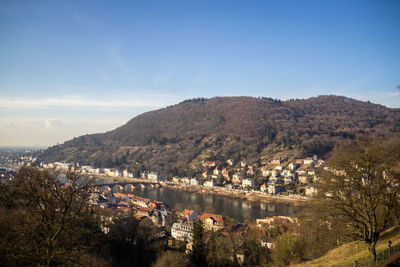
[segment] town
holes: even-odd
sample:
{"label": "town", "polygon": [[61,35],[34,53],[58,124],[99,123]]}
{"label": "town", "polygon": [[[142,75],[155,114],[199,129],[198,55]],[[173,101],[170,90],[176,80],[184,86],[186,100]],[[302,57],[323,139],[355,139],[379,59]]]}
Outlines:
{"label": "town", "polygon": [[[96,168],[75,163],[49,162],[38,162],[37,158],[27,155],[14,156],[9,154],[1,156],[2,165],[13,166],[17,169],[24,166],[36,167],[42,170],[48,170],[60,173],[58,179],[60,183],[64,182],[65,173],[72,172],[85,177],[95,178],[98,183],[93,185],[89,199],[90,203],[104,210],[109,216],[103,227],[103,232],[108,233],[107,222],[112,223],[114,217],[133,215],[137,221],[147,220],[156,226],[157,231],[156,238],[168,238],[168,245],[172,247],[185,247],[186,254],[190,252],[192,247],[194,223],[196,219],[202,222],[205,230],[218,232],[222,238],[227,238],[241,227],[244,232],[244,227],[253,229],[257,232],[267,232],[271,234],[258,234],[258,242],[266,249],[272,249],[274,245],[274,240],[280,231],[276,231],[276,227],[287,229],[288,225],[296,222],[296,218],[284,216],[276,216],[264,218],[252,218],[253,224],[244,226],[241,222],[235,222],[223,215],[205,212],[201,214],[192,209],[174,210],[169,209],[168,204],[158,200],[153,200],[134,195],[134,181],[136,186],[153,188],[160,187],[168,187],[178,190],[193,190],[213,194],[221,194],[227,196],[237,195],[244,196],[251,200],[254,196],[268,200],[272,196],[295,200],[305,200],[316,193],[314,183],[317,179],[316,168],[323,166],[325,161],[316,157],[288,161],[277,156],[258,168],[254,165],[249,164],[244,160],[238,162],[228,159],[225,166],[217,166],[215,161],[203,161],[202,166],[204,171],[196,177],[162,177],[159,173],[143,171],[137,179],[131,171],[112,168]],[[244,254],[237,253],[237,258],[240,264],[244,262]],[[6,168],[1,168],[1,174],[3,178],[8,173]],[[118,184],[123,182],[128,183],[124,188]]]}

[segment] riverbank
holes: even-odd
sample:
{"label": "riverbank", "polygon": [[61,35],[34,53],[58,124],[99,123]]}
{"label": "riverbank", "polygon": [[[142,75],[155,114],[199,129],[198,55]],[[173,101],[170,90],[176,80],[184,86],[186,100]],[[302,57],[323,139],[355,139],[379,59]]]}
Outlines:
{"label": "riverbank", "polygon": [[201,186],[191,186],[183,185],[179,184],[163,183],[162,186],[173,190],[191,192],[201,194],[215,195],[229,198],[236,199],[246,200],[259,203],[278,204],[285,204],[293,206],[300,206],[306,204],[309,200],[300,196],[281,196],[267,195],[262,193],[254,192],[249,192],[228,190],[217,188],[208,188]]}

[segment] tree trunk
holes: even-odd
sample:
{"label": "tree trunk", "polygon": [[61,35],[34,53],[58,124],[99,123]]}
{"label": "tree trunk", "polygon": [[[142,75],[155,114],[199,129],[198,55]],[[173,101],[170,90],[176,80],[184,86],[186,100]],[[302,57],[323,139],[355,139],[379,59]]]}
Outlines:
{"label": "tree trunk", "polygon": [[373,257],[374,262],[376,259],[376,241],[374,242],[368,243],[368,247],[370,255],[370,257]]}

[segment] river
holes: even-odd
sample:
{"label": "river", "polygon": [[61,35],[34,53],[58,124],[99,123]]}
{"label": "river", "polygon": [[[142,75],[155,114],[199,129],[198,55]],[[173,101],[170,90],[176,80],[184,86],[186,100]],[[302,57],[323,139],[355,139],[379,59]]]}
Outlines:
{"label": "river", "polygon": [[142,188],[144,189],[136,188],[133,194],[153,200],[157,200],[165,202],[169,207],[175,210],[192,209],[196,211],[200,214],[203,212],[215,213],[230,217],[240,222],[253,222],[258,218],[262,218],[280,215],[285,216],[291,216],[301,209],[299,206],[295,206],[283,203],[270,203],[260,203],[238,199],[234,199],[227,197],[182,191],[178,191],[168,188]]}

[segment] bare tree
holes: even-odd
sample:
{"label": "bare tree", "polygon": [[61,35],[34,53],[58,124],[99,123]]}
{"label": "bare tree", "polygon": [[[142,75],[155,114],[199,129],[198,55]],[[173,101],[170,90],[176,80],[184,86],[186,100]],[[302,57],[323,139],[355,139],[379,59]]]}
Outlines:
{"label": "bare tree", "polygon": [[325,168],[320,173],[319,190],[319,196],[323,199],[322,203],[333,217],[342,222],[351,229],[354,234],[366,242],[369,248],[370,255],[376,258],[376,244],[379,239],[381,233],[389,227],[394,214],[399,203],[399,174],[398,170],[400,166],[400,138],[397,137],[389,140],[385,140],[378,138],[368,138],[360,139],[352,143],[348,143],[337,149],[335,149]]}
{"label": "bare tree", "polygon": [[72,173],[65,174],[63,184],[58,180],[56,174],[31,168],[22,168],[18,173],[12,184],[2,187],[1,202],[1,210],[7,214],[7,221],[2,221],[2,239],[8,242],[7,247],[0,246],[1,254],[7,258],[7,262],[11,265],[38,265],[47,266],[61,264],[79,264],[82,257],[86,257],[85,252],[90,249],[96,238],[96,233],[101,232],[97,222],[97,216],[92,207],[88,205],[88,197],[90,193],[90,184]]}

